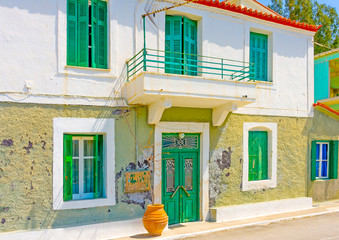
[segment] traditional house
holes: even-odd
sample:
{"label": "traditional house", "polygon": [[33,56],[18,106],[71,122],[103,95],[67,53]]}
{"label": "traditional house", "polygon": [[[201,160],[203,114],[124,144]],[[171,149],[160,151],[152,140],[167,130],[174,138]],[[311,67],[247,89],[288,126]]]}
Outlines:
{"label": "traditional house", "polygon": [[[189,1],[85,0],[45,0],[25,1],[14,0],[0,2],[0,36],[2,60],[0,64],[0,222],[1,239],[18,239],[24,235],[25,239],[101,239],[119,237],[143,232],[142,219],[146,205],[152,201],[164,204],[169,217],[169,224],[196,221],[223,221],[312,207],[312,200],[308,195],[309,130],[313,120],[313,36],[319,27],[286,19],[254,0],[241,0],[224,2],[200,0]],[[149,190],[148,173],[150,169],[153,192]]]}
{"label": "traditional house", "polygon": [[335,49],[330,51],[315,55],[314,77],[314,109],[315,107],[313,127],[309,130],[310,158],[311,159],[310,170],[311,174],[308,183],[308,187],[309,195],[316,201],[322,201],[335,199],[339,198],[338,162],[339,120],[339,66],[338,62],[339,58],[339,49]]}

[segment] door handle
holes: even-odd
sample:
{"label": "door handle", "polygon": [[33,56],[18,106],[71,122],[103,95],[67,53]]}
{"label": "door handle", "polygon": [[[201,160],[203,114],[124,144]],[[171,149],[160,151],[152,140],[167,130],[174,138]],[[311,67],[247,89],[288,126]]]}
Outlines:
{"label": "door handle", "polygon": [[171,198],[173,198],[176,193],[180,187],[181,186],[177,186],[176,190],[174,192],[170,197]]}
{"label": "door handle", "polygon": [[185,187],[181,186],[182,188],[188,196],[189,198],[190,196],[190,195],[187,191]]}

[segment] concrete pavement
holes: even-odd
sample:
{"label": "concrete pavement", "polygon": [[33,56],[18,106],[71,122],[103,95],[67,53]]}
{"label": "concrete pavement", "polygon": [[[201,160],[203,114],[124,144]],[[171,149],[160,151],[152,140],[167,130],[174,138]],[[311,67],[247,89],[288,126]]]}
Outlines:
{"label": "concrete pavement", "polygon": [[335,200],[337,201],[333,201],[318,203],[314,203],[314,207],[310,209],[299,211],[275,214],[247,219],[225,222],[221,223],[207,222],[196,222],[174,225],[176,226],[170,226],[168,230],[163,232],[162,236],[157,237],[153,237],[146,234],[141,234],[124,238],[118,238],[122,240],[143,239],[160,239],[164,240],[175,239],[179,239],[201,235],[211,233],[227,230],[259,225],[272,223],[279,222],[283,220],[300,219],[308,217],[321,215],[339,212],[339,200]]}

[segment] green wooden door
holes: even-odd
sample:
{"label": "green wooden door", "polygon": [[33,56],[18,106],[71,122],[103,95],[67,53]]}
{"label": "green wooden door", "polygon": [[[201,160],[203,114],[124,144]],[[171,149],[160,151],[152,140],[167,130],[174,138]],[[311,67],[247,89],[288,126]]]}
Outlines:
{"label": "green wooden door", "polygon": [[250,131],[249,134],[249,140],[248,144],[249,148],[249,181],[264,180],[268,179],[268,146],[267,148],[268,142],[268,133],[265,131]]}
{"label": "green wooden door", "polygon": [[174,224],[178,223],[195,221],[199,220],[199,205],[200,201],[199,196],[199,164],[200,166],[199,155],[200,150],[199,145],[199,134],[185,134],[185,137],[181,138],[180,139],[179,134],[163,134],[162,163],[162,201],[165,207],[165,210],[169,217],[169,224]]}

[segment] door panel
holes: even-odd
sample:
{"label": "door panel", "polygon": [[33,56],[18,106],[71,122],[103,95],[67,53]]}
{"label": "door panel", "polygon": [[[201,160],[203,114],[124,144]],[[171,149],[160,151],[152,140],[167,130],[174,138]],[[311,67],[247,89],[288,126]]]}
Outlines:
{"label": "door panel", "polygon": [[191,152],[193,153],[180,153],[180,159],[181,165],[180,163],[181,171],[180,177],[181,185],[181,189],[182,207],[181,222],[187,222],[194,221],[198,220],[198,215],[197,213],[199,208],[198,205],[199,201],[198,197],[199,189],[198,178],[199,180],[198,162],[197,153]]}
{"label": "door panel", "polygon": [[164,153],[162,159],[162,176],[164,176],[163,180],[163,188],[162,186],[163,191],[162,196],[165,210],[169,217],[169,224],[179,223],[179,196],[180,192],[178,190],[175,192],[176,188],[179,183],[179,153]]}
{"label": "door panel", "polygon": [[[162,167],[162,201],[165,207],[165,210],[169,217],[169,224],[173,224],[182,222],[199,221],[199,208],[200,204],[199,195],[199,182],[200,178],[199,173],[199,136],[196,134],[187,134],[183,139],[177,139],[179,134],[166,134],[163,142]],[[182,144],[175,144],[180,146],[176,148],[174,144],[172,145],[168,144],[170,138],[172,143],[180,142]],[[196,142],[191,140],[198,137]]]}

